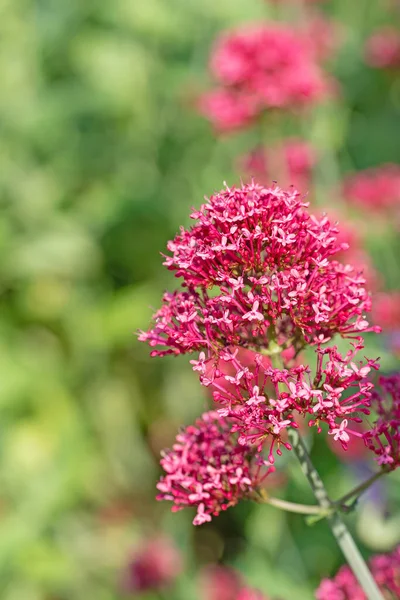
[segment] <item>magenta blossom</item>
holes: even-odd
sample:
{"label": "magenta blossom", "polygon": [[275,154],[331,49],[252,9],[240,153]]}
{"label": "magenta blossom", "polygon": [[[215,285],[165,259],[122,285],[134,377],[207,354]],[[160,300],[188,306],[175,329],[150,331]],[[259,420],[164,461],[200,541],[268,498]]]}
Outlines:
{"label": "magenta blossom", "polygon": [[[394,600],[400,597],[400,545],[390,554],[375,555],[369,562],[370,569],[375,579],[385,598]],[[367,597],[358,582],[356,578],[348,566],[343,566],[332,580],[328,579],[324,579],[321,583],[316,593],[317,600],[367,600]]]}
{"label": "magenta blossom", "polygon": [[380,390],[376,389],[372,395],[372,408],[377,412],[377,418],[372,428],[363,434],[364,440],[368,448],[376,454],[378,463],[386,466],[386,468],[394,469],[400,466],[400,373],[388,376],[381,376],[379,379]]}
{"label": "magenta blossom", "polygon": [[[217,42],[211,57],[210,66],[212,74],[219,85],[216,91],[204,95],[199,104],[201,110],[214,124],[219,130],[228,130],[243,126],[269,109],[302,107],[320,101],[327,93],[329,87],[325,77],[315,58],[313,51],[305,36],[289,26],[273,24],[256,24],[238,28],[237,30],[223,33]],[[225,116],[225,109],[229,116]]]}
{"label": "magenta blossom", "polygon": [[161,463],[165,473],[157,485],[159,491],[158,500],[171,500],[174,504],[172,511],[178,511],[187,506],[197,507],[197,514],[193,521],[193,525],[199,525],[209,521],[222,511],[237,504],[239,500],[251,496],[272,469],[269,464],[259,455],[255,455],[253,450],[246,444],[238,444],[237,437],[232,431],[231,421],[212,411],[202,415],[193,425],[189,426],[177,435],[175,443],[170,451],[165,451]]}
{"label": "magenta blossom", "polygon": [[[259,451],[266,445],[268,449],[268,460],[273,464],[274,458],[273,453],[281,454],[281,446],[291,450],[290,445],[287,441],[287,430],[291,427],[297,428],[301,418],[307,420],[309,426],[316,426],[320,433],[322,422],[328,425],[328,433],[346,449],[351,436],[361,437],[361,433],[352,427],[352,423],[357,424],[361,422],[360,414],[369,414],[368,406],[373,384],[365,379],[372,369],[377,369],[377,364],[371,360],[358,364],[354,356],[363,347],[359,341],[345,356],[340,355],[336,347],[318,348],[316,369],[312,377],[310,367],[301,365],[289,369],[279,370],[264,364],[262,355],[255,353],[252,367],[242,364],[237,355],[237,351],[228,350],[220,355],[220,359],[232,365],[231,375],[223,375],[218,367],[213,375],[206,366],[205,357],[201,356],[199,361],[191,361],[194,369],[200,373],[200,381],[213,390],[214,400],[222,406],[218,413],[230,419],[233,425],[233,431],[239,431],[239,443],[257,446]],[[224,384],[224,379],[229,383],[229,387]]]}
{"label": "magenta blossom", "polygon": [[256,351],[275,352],[277,342],[282,350],[291,346],[297,354],[307,343],[315,343],[322,337],[328,339],[337,333],[344,337],[360,336],[360,332],[380,329],[370,327],[364,315],[372,307],[363,276],[348,265],[334,259],[348,246],[337,241],[338,231],[326,217],[318,219],[307,212],[307,205],[295,190],[282,191],[279,187],[268,188],[252,183],[238,188],[227,188],[211,197],[199,210],[192,213],[195,224],[189,231],[184,229],[167,245],[171,255],[166,257],[165,265],[183,280],[184,291],[164,295],[164,306],[155,314],[155,324],[152,330],[141,333],[139,339],[148,342],[154,349],[151,355],[178,354],[202,350],[208,354],[218,354],[224,347],[239,346]]}

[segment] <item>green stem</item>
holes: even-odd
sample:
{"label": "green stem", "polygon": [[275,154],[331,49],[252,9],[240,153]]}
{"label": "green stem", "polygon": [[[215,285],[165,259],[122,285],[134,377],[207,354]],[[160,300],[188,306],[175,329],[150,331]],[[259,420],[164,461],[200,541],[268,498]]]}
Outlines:
{"label": "green stem", "polygon": [[261,502],[281,509],[290,512],[307,515],[318,515],[322,518],[327,517],[327,511],[323,509],[317,505],[308,505],[296,503],[273,497],[268,496],[262,489],[259,495]]}

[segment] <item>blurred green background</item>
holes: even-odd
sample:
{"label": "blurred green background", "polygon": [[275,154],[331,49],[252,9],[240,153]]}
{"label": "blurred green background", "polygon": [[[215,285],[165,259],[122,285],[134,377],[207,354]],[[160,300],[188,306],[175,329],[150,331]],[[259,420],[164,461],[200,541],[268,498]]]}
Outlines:
{"label": "blurred green background", "polygon": [[[175,600],[198,599],[196,573],[202,564],[219,561],[235,565],[252,585],[283,599],[310,600],[321,576],[331,573],[343,562],[324,522],[308,529],[301,517],[281,514],[276,509],[242,504],[203,528],[192,528],[190,511],[171,515],[168,506],[154,501],[160,448],[170,445],[180,424],[190,423],[209,404],[185,359],[149,360],[147,347],[137,342],[135,330],[146,328],[165,288],[177,285],[163,267],[160,253],[181,224],[187,224],[190,209],[224,182],[239,182],[235,159],[258,141],[258,131],[217,139],[209,124],[193,108],[198,94],[208,87],[207,62],[211,44],[219,30],[244,21],[293,15],[287,7],[270,6],[260,0],[67,0],[0,0],[0,181],[1,193],[0,246],[0,594],[2,600],[108,600],[122,598],[120,580],[131,550],[156,531],[170,533],[184,554],[185,572],[166,597]],[[318,202],[340,181],[341,173],[399,159],[400,79],[366,67],[361,53],[366,36],[387,18],[385,2],[326,0],[324,10],[341,23],[343,41],[331,68],[343,88],[336,104],[318,109],[311,115],[307,134],[322,154],[316,172]],[[399,478],[394,473],[381,493],[385,503],[367,500],[350,520],[365,552],[387,550],[400,540]],[[354,465],[343,465],[319,438],[312,451],[333,495],[345,491],[358,480]],[[372,257],[390,288],[400,287],[394,232],[371,236]],[[306,483],[295,465],[289,465],[290,482],[286,484],[286,498],[312,503]],[[381,340],[369,342],[373,353],[382,355],[385,369],[392,370],[396,364]]]}

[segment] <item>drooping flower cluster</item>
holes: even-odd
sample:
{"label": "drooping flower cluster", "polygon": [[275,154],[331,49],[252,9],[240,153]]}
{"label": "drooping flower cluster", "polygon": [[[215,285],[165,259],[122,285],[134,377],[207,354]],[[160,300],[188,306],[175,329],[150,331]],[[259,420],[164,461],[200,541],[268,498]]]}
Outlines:
{"label": "drooping flower cluster", "polygon": [[379,464],[388,466],[387,468],[394,469],[400,466],[400,373],[388,376],[381,376],[379,379],[380,390],[375,389],[372,395],[372,408],[377,412],[377,418],[372,428],[364,433],[363,437],[367,447],[375,453]]}
{"label": "drooping flower cluster", "polygon": [[288,428],[293,427],[297,428],[301,418],[307,418],[309,426],[316,426],[320,433],[322,423],[326,423],[335,441],[339,441],[346,450],[351,434],[361,438],[360,432],[352,429],[352,423],[361,423],[360,414],[369,414],[368,406],[373,384],[365,379],[370,371],[377,368],[377,364],[372,360],[357,364],[355,354],[364,347],[360,341],[345,356],[341,355],[336,347],[316,348],[317,363],[313,378],[310,367],[301,365],[288,369],[275,369],[264,364],[261,354],[255,354],[252,367],[244,366],[237,357],[237,350],[233,351],[228,350],[220,354],[220,358],[230,364],[233,369],[232,375],[223,375],[219,369],[212,375],[207,367],[205,355],[201,354],[198,361],[191,361],[195,370],[200,372],[200,379],[203,384],[212,387],[214,400],[223,407],[219,413],[230,419],[233,424],[233,430],[239,432],[239,443],[258,446],[260,451],[263,446],[269,449],[268,461],[274,462],[274,451],[281,455],[281,446],[290,449],[286,434]]}
{"label": "drooping flower cluster", "polygon": [[324,217],[320,220],[306,212],[307,205],[294,190],[285,191],[277,187],[268,188],[252,183],[238,188],[227,188],[211,197],[192,217],[197,222],[190,230],[183,229],[167,247],[173,255],[167,256],[164,264],[182,280],[186,290],[164,295],[162,308],[155,314],[155,327],[147,333],[141,332],[140,339],[155,348],[151,355],[178,354],[203,350],[214,355],[227,346],[239,346],[258,351],[273,352],[277,342],[283,348],[292,346],[297,353],[307,343],[313,343],[322,337],[328,339],[337,333],[345,337],[359,336],[361,332],[371,330],[365,316],[371,305],[363,276],[349,265],[338,262],[334,256],[346,246],[337,242],[338,230]]}
{"label": "drooping flower cluster", "polygon": [[130,594],[135,593],[153,590],[155,591],[164,589],[173,582],[182,570],[182,559],[180,553],[170,538],[162,536],[158,536],[145,541],[134,553],[130,560],[124,576],[123,585],[123,589]]}
{"label": "drooping flower cluster", "polygon": [[280,145],[271,146],[268,150],[262,148],[258,148],[254,150],[242,159],[243,168],[245,172],[258,181],[267,185],[271,183],[275,177],[281,182],[285,182],[288,186],[293,185],[296,189],[305,191],[309,190],[312,172],[316,159],[315,153],[309,143],[304,140],[296,138],[289,138]]}
{"label": "drooping flower cluster", "polygon": [[[369,563],[370,569],[382,593],[387,600],[397,600],[400,596],[400,545],[392,553],[373,556]],[[358,582],[356,578],[348,566],[343,566],[333,579],[324,579],[321,583],[316,593],[317,600],[367,600],[367,597]]]}
{"label": "drooping flower cluster", "polygon": [[400,36],[399,31],[396,27],[387,26],[373,33],[366,43],[365,48],[365,59],[368,65],[375,68],[383,68],[396,69],[400,68]]}
{"label": "drooping flower cluster", "polygon": [[289,108],[300,107],[315,103],[326,95],[329,86],[306,40],[299,32],[289,26],[268,23],[251,25],[223,34],[217,42],[210,61],[211,72],[220,87],[203,96],[200,101],[200,109],[214,124],[220,130],[228,130],[245,126],[258,117],[266,110],[273,108]]}
{"label": "drooping flower cluster", "polygon": [[197,513],[192,524],[199,525],[211,520],[212,516],[236,504],[239,500],[250,496],[258,487],[271,470],[271,466],[259,455],[256,456],[252,448],[245,444],[238,444],[237,437],[232,430],[232,424],[230,420],[221,416],[215,411],[209,411],[176,436],[176,441],[171,451],[165,452],[161,462],[165,474],[157,485],[159,491],[158,500],[171,500],[174,504],[172,511],[180,510],[187,506],[197,507]]}
{"label": "drooping flower cluster", "polygon": [[400,203],[400,166],[395,164],[388,164],[378,167],[369,169],[354,174],[346,178],[344,185],[344,195],[347,201],[361,208],[374,210],[379,212],[391,209],[399,209]]}

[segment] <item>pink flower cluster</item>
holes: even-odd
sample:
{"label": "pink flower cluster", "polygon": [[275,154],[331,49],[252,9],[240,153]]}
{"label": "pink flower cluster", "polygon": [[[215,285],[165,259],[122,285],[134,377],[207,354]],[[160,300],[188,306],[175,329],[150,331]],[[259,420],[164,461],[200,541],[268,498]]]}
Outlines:
{"label": "pink flower cluster", "polygon": [[395,164],[387,164],[379,167],[369,169],[354,174],[347,177],[344,184],[344,196],[348,202],[364,209],[379,211],[393,209],[398,210],[400,205],[400,166]]}
{"label": "pink flower cluster", "polygon": [[372,428],[364,433],[363,437],[366,444],[369,449],[376,454],[378,463],[387,467],[387,468],[394,469],[400,466],[400,373],[388,376],[382,376],[379,378],[380,392],[376,389],[372,394],[372,408],[377,412],[377,418]]}
{"label": "pink flower cluster", "polygon": [[221,566],[209,566],[203,571],[201,588],[203,593],[201,597],[205,600],[267,600],[267,597],[259,591],[246,586],[242,579],[241,575],[237,572],[230,568]]}
{"label": "pink flower cluster", "polygon": [[[392,553],[373,556],[369,563],[370,569],[385,598],[394,600],[400,597],[400,545]],[[317,600],[367,600],[367,598],[349,567],[344,565],[332,580],[328,579],[324,579],[321,583],[316,593]]]}
{"label": "pink flower cluster", "polygon": [[305,37],[288,25],[268,24],[249,25],[223,34],[217,42],[210,63],[211,72],[220,87],[202,97],[200,101],[200,109],[214,124],[220,130],[228,130],[244,126],[259,116],[266,110],[273,108],[291,108],[305,106],[319,101],[328,93],[328,84]]}
{"label": "pink flower cluster", "polygon": [[316,161],[315,153],[309,143],[304,140],[296,138],[288,138],[280,145],[271,146],[268,150],[261,148],[256,149],[242,159],[242,163],[244,171],[257,180],[267,185],[273,181],[274,177],[278,178],[280,182],[285,182],[288,186],[293,185],[296,189],[305,191],[309,190],[311,182],[312,170]]}
{"label": "pink flower cluster", "polygon": [[236,504],[240,499],[248,497],[254,492],[271,470],[270,465],[245,444],[237,444],[237,436],[232,432],[232,422],[213,411],[204,414],[191,425],[178,434],[172,450],[165,453],[160,463],[166,473],[157,485],[160,492],[156,499],[174,501],[173,511],[180,510],[187,506],[197,507],[197,512],[193,525],[199,525],[211,520],[212,516]]}
{"label": "pink flower cluster", "polygon": [[255,354],[252,368],[243,365],[237,357],[237,348],[233,353],[230,349],[220,354],[220,358],[232,365],[234,372],[230,375],[221,375],[219,368],[212,377],[206,367],[205,355],[201,354],[198,361],[191,361],[194,369],[200,372],[200,379],[203,384],[212,387],[214,400],[225,408],[219,409],[219,414],[231,420],[232,430],[239,432],[239,444],[257,446],[260,452],[265,446],[269,449],[268,459],[270,463],[274,462],[274,452],[281,454],[280,446],[290,449],[285,431],[291,427],[298,428],[299,418],[309,418],[309,426],[315,426],[321,432],[321,423],[326,423],[329,429],[328,433],[346,449],[351,435],[360,436],[359,432],[351,430],[351,423],[361,423],[360,413],[369,414],[369,400],[373,384],[365,380],[371,369],[377,369],[377,364],[370,359],[363,364],[355,362],[355,355],[363,347],[361,342],[356,342],[353,348],[343,357],[335,346],[316,349],[317,357],[317,365],[312,378],[310,367],[303,365],[283,370],[266,367],[260,354]]}
{"label": "pink flower cluster", "polygon": [[387,26],[377,31],[367,40],[365,48],[365,58],[368,65],[375,68],[385,68],[396,69],[400,68],[400,37],[399,30],[394,27]]}
{"label": "pink flower cluster", "polygon": [[334,257],[347,246],[337,243],[338,230],[325,217],[318,219],[307,212],[307,205],[295,190],[286,191],[276,187],[268,188],[252,183],[238,188],[227,188],[211,197],[200,209],[191,215],[197,222],[190,230],[183,229],[168,246],[171,255],[167,256],[164,264],[180,278],[186,291],[165,294],[162,308],[154,315],[155,325],[149,332],[142,332],[139,339],[148,342],[154,349],[151,355],[178,354],[202,350],[215,355],[228,346],[239,346],[257,351],[276,352],[276,342],[283,348],[291,346],[297,354],[307,343],[314,343],[338,333],[344,337],[360,336],[360,332],[379,329],[370,327],[364,315],[372,307],[363,276],[349,265],[338,262]]}
{"label": "pink flower cluster", "polygon": [[124,577],[123,586],[124,590],[129,593],[142,592],[163,589],[172,583],[182,570],[182,559],[179,552],[170,538],[158,536],[147,541],[135,552],[130,561]]}
{"label": "pink flower cluster", "polygon": [[392,292],[384,292],[376,294],[374,297],[373,309],[372,314],[375,322],[380,324],[384,332],[385,331],[392,331],[400,328],[400,291],[394,291]]}

